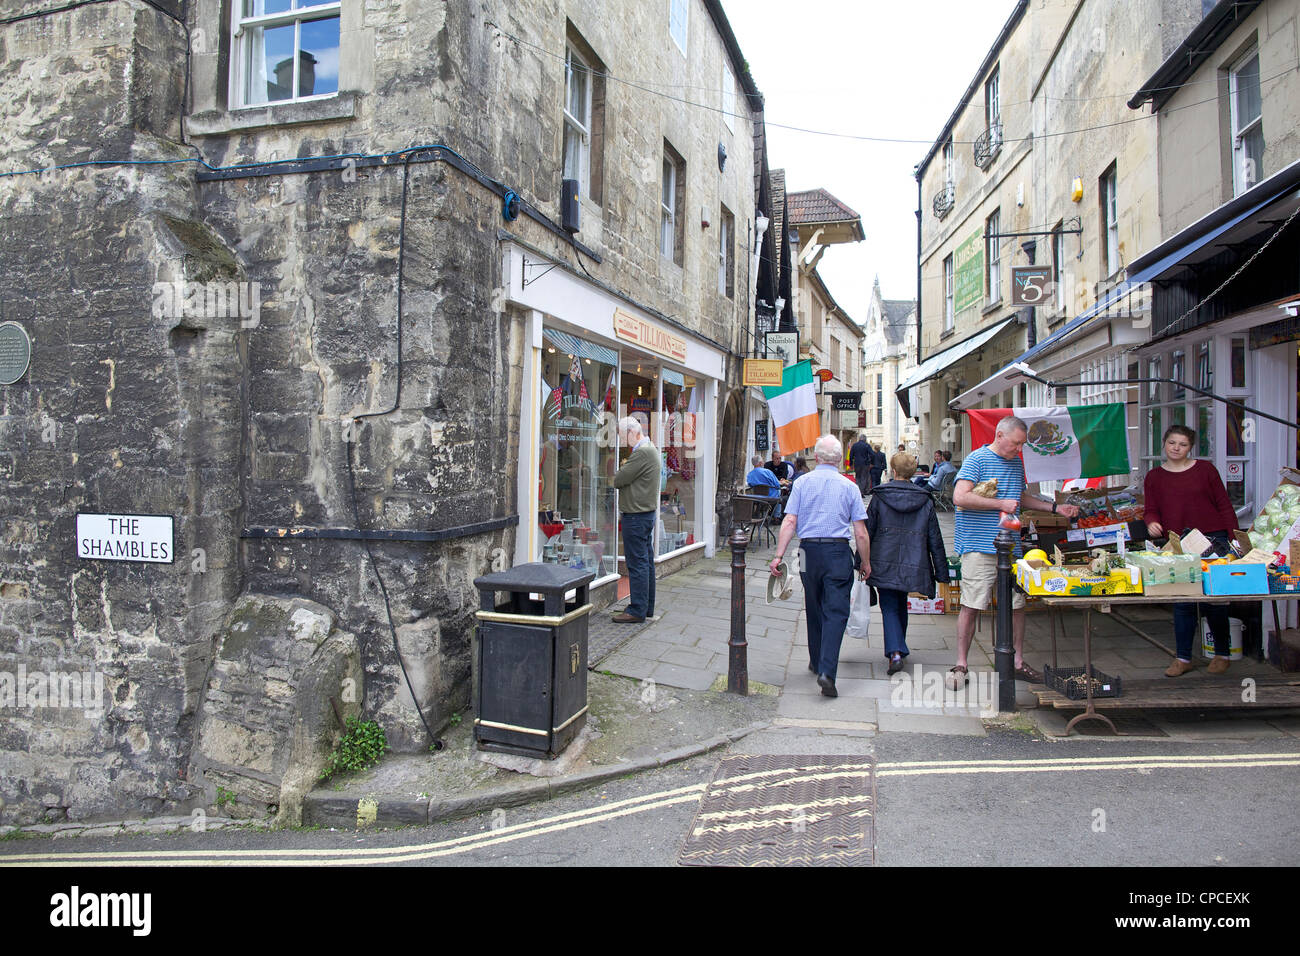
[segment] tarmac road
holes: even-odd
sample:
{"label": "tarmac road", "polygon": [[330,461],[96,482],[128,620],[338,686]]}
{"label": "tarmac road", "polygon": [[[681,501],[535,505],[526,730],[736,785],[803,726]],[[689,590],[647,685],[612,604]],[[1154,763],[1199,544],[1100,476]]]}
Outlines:
{"label": "tarmac road", "polygon": [[[1291,739],[1193,742],[1076,739],[1061,743],[1010,729],[983,738],[906,734],[843,739],[843,756],[873,756],[876,762],[875,859],[879,866],[1293,866],[1300,862],[1300,797],[1295,786],[1300,750]],[[724,751],[714,753],[550,801],[432,826],[380,831],[242,830],[92,838],[0,840],[0,865],[127,866],[131,865],[484,866],[673,866]],[[827,749],[828,737],[801,737],[798,731],[770,731],[739,741],[730,753],[811,753]]]}

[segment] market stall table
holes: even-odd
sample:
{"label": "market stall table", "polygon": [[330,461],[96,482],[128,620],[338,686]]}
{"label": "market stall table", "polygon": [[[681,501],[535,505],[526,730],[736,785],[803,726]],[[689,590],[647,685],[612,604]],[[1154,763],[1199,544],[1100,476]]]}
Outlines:
{"label": "market stall table", "polygon": [[[1056,635],[1060,611],[1066,609],[1084,610],[1084,655],[1086,696],[1084,700],[1071,700],[1049,688],[1035,692],[1041,704],[1050,703],[1058,709],[1084,707],[1084,713],[1077,715],[1066,724],[1066,735],[1079,722],[1090,718],[1100,720],[1117,733],[1113,723],[1095,708],[1092,682],[1092,612],[1098,611],[1172,657],[1175,653],[1115,610],[1119,607],[1167,605],[1173,603],[1241,603],[1272,602],[1276,634],[1282,633],[1276,602],[1300,600],[1300,593],[1272,593],[1268,594],[1172,597],[1155,595],[1095,596],[1040,596],[1051,616],[1052,666],[1057,667]],[[1108,709],[1229,707],[1252,703],[1242,700],[1241,686],[1231,681],[1210,681],[1180,682],[1167,678],[1161,680],[1126,683],[1123,697],[1106,698]],[[1300,675],[1256,679],[1256,702],[1262,690],[1267,689],[1266,701],[1256,706],[1300,706]]]}

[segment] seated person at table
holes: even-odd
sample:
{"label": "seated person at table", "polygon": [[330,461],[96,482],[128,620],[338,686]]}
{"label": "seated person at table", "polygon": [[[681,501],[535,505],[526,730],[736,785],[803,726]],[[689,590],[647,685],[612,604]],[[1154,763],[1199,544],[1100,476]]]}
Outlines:
{"label": "seated person at table", "polygon": [[[781,490],[781,485],[775,474],[763,465],[762,456],[755,455],[752,459],[753,467],[746,477],[747,485],[752,489],[752,493],[779,498]],[[774,512],[779,511],[779,502],[774,508]]]}
{"label": "seated person at table", "polygon": [[952,473],[956,473],[958,469],[951,462],[952,455],[950,451],[935,451],[936,463],[929,476],[923,481],[918,478],[912,480],[919,484],[923,484],[929,491],[938,491],[941,487],[946,476]]}
{"label": "seated person at table", "polygon": [[801,476],[810,473],[812,469],[809,469],[805,458],[796,456],[794,464],[795,475],[794,476],[796,479]]}
{"label": "seated person at table", "polygon": [[784,461],[780,452],[773,452],[773,459],[765,464],[765,467],[775,475],[779,481],[788,482],[792,481],[795,476],[794,471],[794,467],[789,461]]}

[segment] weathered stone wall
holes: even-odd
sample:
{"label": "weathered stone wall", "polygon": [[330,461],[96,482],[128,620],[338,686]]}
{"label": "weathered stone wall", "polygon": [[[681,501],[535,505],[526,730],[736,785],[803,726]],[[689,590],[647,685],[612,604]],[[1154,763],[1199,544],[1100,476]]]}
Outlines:
{"label": "weathered stone wall", "polygon": [[[242,357],[237,346],[238,320],[190,321],[154,309],[153,283],[185,276],[235,276],[232,257],[192,222],[193,170],[184,165],[70,169],[0,179],[0,293],[5,319],[21,321],[33,338],[32,364],[26,377],[0,393],[0,672],[83,672],[103,675],[103,714],[87,714],[84,708],[8,704],[0,720],[0,789],[6,822],[89,818],[115,812],[156,812],[197,796],[187,780],[189,741],[220,620],[238,589],[236,558]],[[127,2],[87,7],[7,26],[0,35],[0,97],[6,170],[107,158],[185,158],[175,142],[182,80],[159,66],[184,60],[183,34],[176,23],[140,4]],[[78,511],[174,515],[177,560],[171,565],[81,561],[75,556],[75,516]]]}
{"label": "weathered stone wall", "polygon": [[[428,746],[406,679],[434,732],[467,703],[474,578],[513,552],[513,527],[435,542],[244,538],[243,528],[450,529],[511,514],[518,454],[523,322],[500,303],[499,196],[443,162],[199,182],[181,133],[186,35],[177,23],[137,0],[118,0],[6,26],[0,34],[0,121],[4,170],[99,160],[182,160],[174,165],[114,165],[0,179],[0,302],[34,337],[32,371],[0,395],[0,667],[104,673],[104,713],[94,717],[77,708],[17,708],[0,722],[0,816],[5,822],[117,816],[199,805],[240,777],[254,803],[303,784],[281,763],[303,729],[272,719],[285,735],[240,752],[216,724],[275,676],[262,658],[213,663],[236,599],[315,602],[338,634],[355,635],[367,716],[380,721],[398,751]],[[608,81],[600,204],[584,199],[582,239],[604,258],[582,263],[600,281],[727,347],[748,315],[754,127],[742,115],[729,130],[717,112],[723,47],[701,3],[692,4],[688,59],[668,39],[665,9],[632,1],[447,4],[428,0],[343,1],[339,97],[257,110],[230,111],[228,4],[199,0],[190,9],[192,72],[186,133],[211,166],[444,144],[558,218],[566,25],[571,22],[615,74],[641,85],[688,86],[698,107]],[[72,535],[77,511],[174,515],[178,560],[167,566],[77,560]],[[658,256],[659,180],[664,138],[687,160],[684,266]],[[717,212],[723,202],[735,216],[735,298],[717,294]],[[526,216],[508,226],[520,238],[569,262],[576,251]],[[232,290],[252,310],[205,309],[176,282]],[[315,700],[294,707],[328,725],[326,688],[314,677],[294,685]],[[353,653],[342,639],[318,669],[333,681]],[[730,153],[726,172],[717,171],[718,142]],[[399,350],[398,251],[403,255]],[[500,38],[489,20],[526,42]]]}

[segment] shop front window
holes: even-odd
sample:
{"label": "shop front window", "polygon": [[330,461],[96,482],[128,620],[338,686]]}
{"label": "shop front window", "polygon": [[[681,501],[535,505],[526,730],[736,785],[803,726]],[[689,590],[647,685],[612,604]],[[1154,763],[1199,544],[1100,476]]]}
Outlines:
{"label": "shop front window", "polygon": [[702,424],[702,405],[703,391],[694,377],[664,367],[662,371],[662,449],[664,469],[664,483],[661,495],[659,534],[657,554],[665,554],[696,543],[700,526],[698,522],[697,480],[700,448],[698,441]]}
{"label": "shop front window", "polygon": [[557,330],[543,330],[540,472],[538,478],[538,513],[540,553],[533,558],[595,573],[599,577],[616,573],[618,537],[615,491],[611,481],[617,466],[617,352]]}

